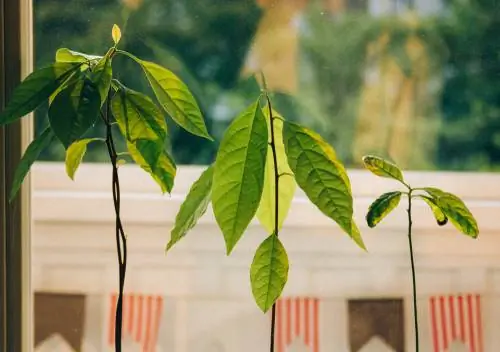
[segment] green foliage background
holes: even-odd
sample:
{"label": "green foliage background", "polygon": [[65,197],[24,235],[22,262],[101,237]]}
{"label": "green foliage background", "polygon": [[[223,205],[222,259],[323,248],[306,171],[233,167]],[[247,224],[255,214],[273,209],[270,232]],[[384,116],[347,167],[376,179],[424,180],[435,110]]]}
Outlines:
{"label": "green foliage background", "polygon": [[[144,0],[139,9],[131,12],[126,28],[124,24],[127,13],[119,0],[72,0],[70,4],[64,0],[36,0],[35,5],[36,66],[40,67],[52,61],[56,48],[65,47],[80,51],[102,53],[110,44],[109,28],[114,23],[121,25],[124,32],[122,48],[140,57],[169,67],[185,81],[195,95],[206,118],[209,131],[218,141],[231,120],[250,103],[258,88],[253,81],[239,81],[239,73],[262,14],[254,0],[201,1],[197,0]],[[434,113],[441,123],[436,126],[435,149],[426,159],[403,166],[419,169],[496,170],[500,165],[500,8],[495,0],[454,1],[446,1],[446,11],[436,16],[423,18],[419,27],[419,35],[429,46],[430,57],[442,82]],[[361,13],[349,12],[341,16],[327,16],[313,3],[308,9],[301,24],[300,59],[299,65],[300,87],[299,95],[295,97],[280,95],[274,97],[276,109],[292,121],[299,121],[320,131],[330,144],[335,145],[340,157],[349,166],[360,166],[352,155],[354,128],[364,72],[367,44],[377,38],[383,29],[390,28],[395,37],[404,37],[405,29],[398,25],[398,18],[374,18]],[[176,162],[183,164],[208,164],[214,160],[217,144],[191,135],[170,124],[171,144]],[[134,64],[122,58],[115,63],[128,74],[118,78],[134,89],[147,91],[147,83]],[[64,150],[54,145],[41,155],[43,160],[63,160]],[[86,161],[107,161],[106,154],[90,145]],[[42,108],[37,114],[37,133],[41,132],[46,124],[46,109]],[[90,137],[103,136],[103,131],[92,130]],[[402,41],[394,40],[395,52]]]}

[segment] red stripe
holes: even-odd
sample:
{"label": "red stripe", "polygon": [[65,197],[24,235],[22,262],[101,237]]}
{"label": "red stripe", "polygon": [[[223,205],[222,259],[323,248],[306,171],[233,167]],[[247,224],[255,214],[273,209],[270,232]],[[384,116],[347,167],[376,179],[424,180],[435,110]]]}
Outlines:
{"label": "red stripe", "polygon": [[117,295],[112,293],[111,298],[110,307],[109,318],[109,322],[108,341],[109,345],[113,345],[114,344],[114,340],[115,320],[115,311],[117,303]]}
{"label": "red stripe", "polygon": [[301,317],[300,310],[300,303],[301,299],[300,298],[296,298],[295,301],[295,337],[299,336],[300,334],[300,315]]}
{"label": "red stripe", "polygon": [[152,296],[148,295],[147,297],[146,316],[146,327],[144,339],[143,344],[143,348],[144,352],[148,352],[149,351],[150,337],[151,324],[152,306]]}
{"label": "red stripe", "polygon": [[137,342],[141,341],[142,337],[142,333],[143,309],[143,297],[142,295],[138,295],[138,314],[136,330],[136,339],[135,337],[136,342]]}
{"label": "red stripe", "polygon": [[277,301],[276,310],[276,334],[277,352],[284,352],[283,339],[282,332],[283,322],[282,311],[283,311],[282,307],[283,303],[281,299]]}
{"label": "red stripe", "polygon": [[431,317],[432,334],[433,340],[434,352],[439,352],[439,338],[437,328],[436,307],[435,297],[431,297],[430,301]]}
{"label": "red stripe", "polygon": [[478,350],[479,352],[483,352],[483,344],[482,337],[483,339],[482,326],[481,305],[481,303],[480,296],[476,294],[476,320],[478,335]]}
{"label": "red stripe", "polygon": [[134,315],[134,308],[135,298],[134,294],[130,294],[128,298],[128,325],[127,330],[130,335],[132,335],[133,331]]}
{"label": "red stripe", "polygon": [[156,313],[155,320],[153,327],[151,341],[152,342],[151,351],[155,352],[154,351],[157,343],[159,327],[161,322],[161,318],[163,306],[163,301],[161,296],[157,296],[156,298],[156,302],[155,313]]}
{"label": "red stripe", "polygon": [[476,352],[475,340],[474,327],[474,321],[473,308],[472,303],[473,305],[472,299],[472,295],[467,295],[468,312],[469,318],[469,324],[470,344],[471,352]]}
{"label": "red stripe", "polygon": [[454,296],[449,296],[449,304],[451,323],[451,333],[452,341],[456,340],[457,334],[456,336],[455,317],[455,313],[454,308],[455,310],[454,303]]}
{"label": "red stripe", "polygon": [[304,339],[306,346],[309,346],[310,342],[310,311],[309,313],[310,300],[309,298],[305,298],[304,301],[304,305],[305,313],[304,311],[305,317],[305,334]]}
{"label": "red stripe", "polygon": [[313,352],[319,352],[319,301],[318,299],[314,299],[313,316],[314,321],[313,328]]}
{"label": "red stripe", "polygon": [[445,300],[443,296],[440,296],[439,299],[440,306],[441,324],[443,341],[443,345],[444,349],[448,349],[448,341],[447,328],[445,310]]}
{"label": "red stripe", "polygon": [[460,336],[461,341],[465,342],[465,324],[464,311],[463,302],[463,298],[461,295],[458,297],[459,313],[460,332]]}
{"label": "red stripe", "polygon": [[291,311],[291,300],[292,299],[288,298],[286,300],[286,343],[287,347],[291,342],[292,340]]}

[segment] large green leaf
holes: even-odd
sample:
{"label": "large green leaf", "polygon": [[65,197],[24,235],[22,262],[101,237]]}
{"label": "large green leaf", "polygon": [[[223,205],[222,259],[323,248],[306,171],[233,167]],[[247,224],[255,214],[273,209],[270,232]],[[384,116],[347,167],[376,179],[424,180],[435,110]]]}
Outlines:
{"label": "large green leaf", "polygon": [[170,193],[173,187],[176,170],[176,165],[170,156],[157,141],[145,140],[138,140],[133,143],[129,141],[127,144],[129,153],[133,160],[143,169],[150,174],[155,181],[159,184],[163,193]]}
{"label": "large green leaf", "polygon": [[250,276],[252,291],[254,297],[257,304],[263,312],[267,312],[273,305],[280,296],[287,281],[289,268],[288,257],[284,247],[277,235],[273,234],[263,241],[256,251],[250,270]]}
{"label": "large green leaf", "polygon": [[55,134],[67,149],[72,143],[80,138],[97,120],[100,108],[100,97],[98,88],[87,75],[84,78],[73,83],[59,93],[54,99],[49,108],[49,118],[50,124]]}
{"label": "large green leaf", "polygon": [[80,63],[56,63],[47,67],[35,71],[28,76],[14,91],[13,95],[4,111],[0,115],[0,126],[13,122],[29,113],[38,107],[51,96],[62,83],[73,73],[80,68]]}
{"label": "large green leaf", "polygon": [[92,71],[91,78],[92,81],[97,88],[98,89],[101,101],[101,106],[105,103],[110,89],[112,78],[112,62],[111,49],[95,66]]}
{"label": "large green leaf", "polygon": [[128,141],[133,142],[139,139],[156,140],[163,145],[167,131],[167,126],[162,113],[149,97],[143,94],[127,88],[122,87],[112,99],[111,103],[113,115],[114,115],[121,131]]}
{"label": "large green leaf", "polygon": [[196,101],[189,89],[173,72],[157,64],[139,59],[131,54],[120,51],[122,53],[130,57],[140,64],[158,100],[163,108],[176,123],[192,134],[212,140],[212,138],[208,133],[202,114]]}
{"label": "large green leaf", "polygon": [[371,204],[367,213],[366,218],[368,226],[372,228],[374,227],[381,221],[394,209],[399,205],[402,193],[398,191],[389,192],[382,195]]}
{"label": "large green leaf", "polygon": [[[278,203],[279,207],[278,212],[278,232],[282,226],[291,206],[296,188],[296,183],[292,172],[287,161],[283,140],[283,123],[282,118],[277,112],[273,112],[273,117],[279,117],[273,121],[275,143],[275,147],[278,167],[277,168],[279,176],[278,183]],[[275,168],[273,154],[271,146],[268,146],[266,166],[265,171],[264,184],[261,201],[258,209],[256,215],[262,225],[269,234],[275,232],[275,216],[276,210],[275,203]],[[271,137],[271,126],[269,113],[269,109],[264,109],[264,113],[268,126],[268,133]]]}
{"label": "large green leaf", "polygon": [[436,188],[428,187],[423,189],[433,198],[435,203],[449,219],[456,228],[465,234],[474,238],[478,237],[479,231],[477,223],[471,212],[460,198],[452,194]]}
{"label": "large green leaf", "polygon": [[28,147],[23,156],[15,172],[10,194],[10,202],[14,199],[18,192],[22,184],[32,165],[37,159],[42,151],[47,147],[53,139],[54,135],[50,128],[46,128],[39,137],[34,140]]}
{"label": "large green leaf", "polygon": [[436,220],[439,226],[443,226],[447,224],[448,220],[448,218],[439,207],[436,203],[434,199],[434,198],[423,195],[419,195],[418,197],[419,197],[427,203],[427,204],[431,209]]}
{"label": "large green leaf", "polygon": [[367,169],[373,173],[378,176],[395,179],[405,184],[402,172],[396,165],[388,161],[376,156],[364,156],[363,159],[364,164]]}
{"label": "large green leaf", "polygon": [[88,138],[86,139],[78,140],[70,145],[66,151],[65,164],[66,171],[69,177],[74,181],[74,176],[87,150],[87,145],[94,141],[104,141],[100,138]]}
{"label": "large green leaf", "polygon": [[213,166],[210,166],[203,172],[198,180],[192,186],[180,208],[179,212],[176,217],[174,227],[171,232],[171,238],[166,248],[167,251],[187,234],[196,224],[199,218],[205,213],[211,198],[213,174]]}
{"label": "large green leaf", "polygon": [[67,48],[61,48],[56,51],[55,58],[57,62],[76,63],[88,63],[92,61],[97,61],[103,58],[102,56],[92,55],[87,54],[71,50]]}
{"label": "large green leaf", "polygon": [[262,194],[268,141],[268,134],[266,120],[257,101],[232,122],[223,137],[217,156],[215,164],[212,200],[215,216],[225,238],[227,253],[229,254],[243,234],[258,209]]}
{"label": "large green leaf", "polygon": [[299,125],[286,122],[284,126],[284,139],[285,149],[290,167],[294,173],[297,183],[307,196],[324,214],[338,223],[343,230],[353,237],[353,201],[349,182],[342,164],[329,152],[325,151],[325,142],[315,133]]}

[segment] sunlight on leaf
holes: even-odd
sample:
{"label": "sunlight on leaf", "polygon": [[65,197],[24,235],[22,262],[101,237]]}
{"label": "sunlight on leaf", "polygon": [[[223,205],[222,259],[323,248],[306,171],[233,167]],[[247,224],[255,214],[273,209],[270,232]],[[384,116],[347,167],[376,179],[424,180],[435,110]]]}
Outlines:
{"label": "sunlight on leaf", "polygon": [[95,66],[90,77],[93,83],[98,89],[101,101],[101,106],[105,103],[110,89],[112,77],[112,64],[111,51],[109,51]]}
{"label": "sunlight on leaf", "polygon": [[112,28],[112,38],[116,46],[118,44],[120,40],[122,35],[121,32],[120,28],[118,25],[114,24]]}
{"label": "sunlight on leaf", "polygon": [[61,48],[56,51],[55,58],[56,62],[77,63],[86,63],[90,61],[95,61],[99,60],[103,58],[103,56],[91,55],[71,50],[67,48]]}
{"label": "sunlight on leaf", "polygon": [[421,195],[419,195],[420,198],[425,201],[426,204],[430,207],[437,222],[438,226],[443,226],[447,224],[448,220],[448,218],[443,212],[437,205],[433,198],[427,196]]}
{"label": "sunlight on leaf", "polygon": [[213,173],[213,166],[210,166],[203,172],[198,180],[194,183],[181,206],[175,220],[175,225],[171,232],[171,238],[166,247],[166,251],[170,250],[173,246],[185,236],[196,224],[199,219],[206,211],[211,198]]}
{"label": "sunlight on leaf", "polygon": [[396,165],[388,161],[378,157],[374,156],[364,156],[363,159],[364,164],[367,169],[373,173],[378,176],[395,179],[399,181],[404,184],[405,184],[402,172]]}
{"label": "sunlight on leaf", "polygon": [[263,241],[256,251],[250,270],[250,277],[253,295],[257,304],[263,312],[267,312],[273,305],[280,296],[288,279],[289,266],[287,253],[283,245],[277,236],[273,234]]}
{"label": "sunlight on leaf", "polygon": [[382,195],[371,204],[367,213],[366,218],[368,226],[372,228],[374,227],[381,221],[394,209],[399,205],[402,193],[398,191],[389,192]]}
{"label": "sunlight on leaf", "polygon": [[228,255],[232,251],[257,211],[262,196],[268,141],[268,132],[265,118],[260,107],[259,100],[253,104],[232,122],[223,136],[215,163],[214,176],[214,182],[212,200],[214,212],[217,222],[223,233]]}
{"label": "sunlight on leaf", "polygon": [[74,176],[87,150],[87,145],[92,142],[97,140],[104,141],[99,138],[87,138],[89,139],[84,139],[76,141],[77,142],[72,143],[66,151],[65,164],[66,171],[68,176],[74,181]]}

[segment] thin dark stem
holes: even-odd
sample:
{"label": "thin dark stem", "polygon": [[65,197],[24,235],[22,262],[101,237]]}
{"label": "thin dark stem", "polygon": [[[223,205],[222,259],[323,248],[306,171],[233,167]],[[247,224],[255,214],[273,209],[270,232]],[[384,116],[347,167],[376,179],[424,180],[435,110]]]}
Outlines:
{"label": "thin dark stem", "polygon": [[120,187],[117,162],[118,157],[113,139],[110,106],[110,94],[108,94],[108,99],[106,103],[106,109],[103,119],[106,125],[106,143],[113,170],[112,173],[112,190],[116,221],[115,228],[119,273],[119,293],[117,303],[115,319],[115,351],[120,352],[123,350],[121,345],[122,337],[123,305],[123,295],[127,262],[127,246],[125,233],[122,224],[120,215],[121,197]]}
{"label": "thin dark stem", "polygon": [[[272,152],[274,165],[274,171],[275,193],[275,215],[274,234],[278,237],[279,227],[279,180],[280,176],[278,168],[275,136],[274,127],[274,120],[272,110],[272,105],[269,97],[266,92],[266,98],[269,111],[271,136],[271,142],[270,144]],[[276,309],[276,303],[274,303],[272,307],[271,329],[270,340],[270,352],[274,352],[275,331]]]}
{"label": "thin dark stem", "polygon": [[412,193],[413,189],[410,189],[408,196],[408,207],[407,211],[408,213],[408,237],[410,253],[411,267],[412,274],[413,294],[413,304],[414,318],[415,340],[416,352],[419,352],[419,341],[418,318],[417,302],[416,277],[415,268],[413,247],[412,240]]}

